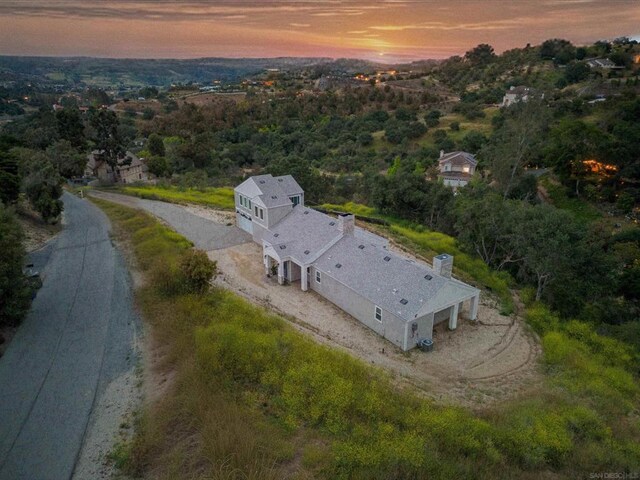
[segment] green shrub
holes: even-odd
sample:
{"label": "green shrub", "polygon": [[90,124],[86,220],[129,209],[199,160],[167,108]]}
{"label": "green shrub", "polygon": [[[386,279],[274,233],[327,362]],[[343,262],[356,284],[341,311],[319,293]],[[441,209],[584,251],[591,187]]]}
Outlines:
{"label": "green shrub", "polygon": [[188,292],[193,293],[203,293],[208,289],[210,280],[215,277],[217,273],[217,263],[210,260],[205,252],[201,250],[192,250],[186,252],[182,257],[180,264],[180,269]]}

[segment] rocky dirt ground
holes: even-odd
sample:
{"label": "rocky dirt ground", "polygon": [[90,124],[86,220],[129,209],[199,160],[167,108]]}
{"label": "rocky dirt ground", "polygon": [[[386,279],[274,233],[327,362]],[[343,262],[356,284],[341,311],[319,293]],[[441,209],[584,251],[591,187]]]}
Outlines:
{"label": "rocky dirt ground", "polygon": [[[501,316],[496,300],[483,291],[476,323],[466,319],[467,313],[464,309],[456,331],[448,331],[445,324],[438,325],[434,332],[434,351],[427,354],[415,349],[407,353],[382,338],[314,292],[301,292],[298,282],[288,286],[280,286],[274,279],[266,277],[262,265],[260,248],[255,244],[250,242],[207,252],[209,257],[218,262],[220,274],[215,282],[238,293],[253,302],[280,313],[296,328],[320,342],[339,348],[387,371],[401,384],[414,386],[430,398],[448,403],[453,402],[473,408],[481,409],[539,385],[541,378],[537,364],[541,349],[535,336],[517,315]],[[197,205],[183,206],[186,212],[208,220],[217,225],[234,224],[234,212],[220,211]],[[135,198],[118,195],[116,201],[140,208],[141,204]]]}
{"label": "rocky dirt ground", "polygon": [[[273,279],[266,276],[262,267],[260,247],[252,242],[228,248],[208,252],[210,258],[217,261],[221,273],[217,280],[218,284],[234,290],[252,301],[279,312],[297,328],[322,342],[340,348],[388,371],[404,382],[412,384],[430,397],[447,402],[451,401],[474,408],[481,408],[510,397],[537,384],[541,378],[538,369],[538,359],[541,349],[535,336],[517,315],[501,316],[496,300],[483,292],[478,313],[478,321],[468,321],[468,312],[464,309],[456,331],[449,331],[445,322],[435,327],[434,335],[434,351],[427,354],[417,350],[403,352],[313,291],[302,292],[298,282],[282,287]],[[205,207],[191,206],[186,208],[189,212],[217,222],[227,224],[235,219],[233,213],[216,211]]]}

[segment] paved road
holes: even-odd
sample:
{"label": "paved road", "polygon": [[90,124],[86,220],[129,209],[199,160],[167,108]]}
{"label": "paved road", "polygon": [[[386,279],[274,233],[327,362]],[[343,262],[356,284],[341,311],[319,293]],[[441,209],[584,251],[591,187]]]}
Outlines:
{"label": "paved road", "polygon": [[0,479],[58,480],[70,478],[83,443],[92,408],[112,379],[131,369],[137,360],[136,337],[139,326],[133,307],[130,279],[124,261],[111,244],[108,233],[109,223],[103,213],[91,203],[64,193],[66,226],[56,239],[31,258],[43,273],[44,281],[28,315],[0,362]]}
{"label": "paved road", "polygon": [[207,251],[226,248],[251,241],[251,236],[247,233],[235,226],[227,226],[204,218],[189,212],[179,205],[158,201],[148,200],[130,196],[90,190],[90,195],[125,205],[146,210],[155,216],[163,220],[175,230],[193,242],[196,247]]}

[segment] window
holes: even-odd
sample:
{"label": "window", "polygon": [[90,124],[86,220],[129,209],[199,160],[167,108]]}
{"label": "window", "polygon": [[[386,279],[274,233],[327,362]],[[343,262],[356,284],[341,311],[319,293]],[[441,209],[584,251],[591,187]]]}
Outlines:
{"label": "window", "polygon": [[294,197],[289,197],[293,204],[295,206],[299,204],[300,204],[300,196],[292,196]]}
{"label": "window", "polygon": [[321,272],[317,270],[316,269],[316,274],[315,278],[317,283],[321,283]]}
{"label": "window", "polygon": [[382,322],[382,311],[380,307],[376,306],[375,307],[375,318],[378,322]]}
{"label": "window", "polygon": [[258,208],[256,205],[254,208],[254,216],[258,217]]}
{"label": "window", "polygon": [[250,200],[246,199],[245,198],[245,202],[248,209],[251,210],[252,206],[252,204]]}
{"label": "window", "polygon": [[464,173],[468,173],[470,172],[470,168],[469,166],[465,166],[464,168],[463,166],[463,171]]}
{"label": "window", "polygon": [[262,209],[260,209],[260,219],[263,220],[264,218],[264,210]]}

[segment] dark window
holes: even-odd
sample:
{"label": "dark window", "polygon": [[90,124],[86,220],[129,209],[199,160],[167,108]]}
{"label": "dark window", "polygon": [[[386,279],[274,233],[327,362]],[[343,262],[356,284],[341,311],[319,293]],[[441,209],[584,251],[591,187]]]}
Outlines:
{"label": "dark window", "polygon": [[274,236],[274,237],[278,238],[276,237],[279,237],[279,233],[275,233]]}
{"label": "dark window", "polygon": [[286,245],[281,245],[278,247],[282,250],[286,249]]}
{"label": "dark window", "polygon": [[431,280],[433,277],[431,275],[427,274],[424,278],[427,280]]}
{"label": "dark window", "polygon": [[363,245],[359,245],[358,248],[362,250],[363,249],[366,247]]}
{"label": "dark window", "polygon": [[388,256],[385,256],[384,259],[384,261],[388,262],[392,259]]}
{"label": "dark window", "polygon": [[382,311],[380,307],[376,306],[375,307],[375,318],[377,321],[382,322]]}
{"label": "dark window", "polygon": [[343,266],[339,263],[338,263],[334,266],[338,269],[342,267]]}
{"label": "dark window", "polygon": [[334,226],[335,225],[335,221],[334,223],[333,221],[329,223],[330,226]]}
{"label": "dark window", "polygon": [[403,298],[403,299],[400,300],[400,303],[404,305],[406,305],[408,302],[408,300]]}
{"label": "dark window", "polygon": [[304,253],[306,255],[307,255],[311,252],[309,250],[305,250]]}

